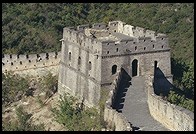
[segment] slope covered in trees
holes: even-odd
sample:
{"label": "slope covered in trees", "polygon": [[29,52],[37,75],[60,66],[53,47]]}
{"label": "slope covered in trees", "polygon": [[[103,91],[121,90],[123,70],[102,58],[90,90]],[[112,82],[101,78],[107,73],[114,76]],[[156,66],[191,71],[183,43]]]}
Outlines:
{"label": "slope covered in trees", "polygon": [[107,22],[111,20],[120,20],[132,25],[142,27],[156,31],[168,34],[170,41],[170,45],[172,49],[172,57],[180,59],[187,61],[193,58],[194,38],[194,4],[177,4],[179,3],[173,4],[172,3],[166,4],[141,4],[114,3],[76,3],[72,4],[64,3],[55,3],[51,4],[43,3],[35,3],[23,4],[25,3],[18,4],[4,3],[2,6],[2,30],[3,53],[30,53],[37,52],[35,53],[50,51],[56,51],[60,50],[60,43],[59,41],[62,37],[62,31],[63,27],[68,26],[75,26],[81,24],[90,24],[100,22]]}

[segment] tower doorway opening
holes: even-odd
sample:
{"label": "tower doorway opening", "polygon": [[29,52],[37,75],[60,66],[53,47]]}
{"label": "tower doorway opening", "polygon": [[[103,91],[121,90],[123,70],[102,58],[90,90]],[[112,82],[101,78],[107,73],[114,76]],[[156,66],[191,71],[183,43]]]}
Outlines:
{"label": "tower doorway opening", "polygon": [[112,75],[116,73],[117,69],[117,65],[113,65],[112,68]]}
{"label": "tower doorway opening", "polygon": [[134,59],[132,63],[132,77],[139,75],[138,74],[138,60]]}
{"label": "tower doorway opening", "polygon": [[154,62],[154,69],[158,68],[157,67],[157,63],[159,62],[155,61]]}
{"label": "tower doorway opening", "polygon": [[154,61],[154,74],[156,70],[158,66],[157,67],[158,62],[156,61]]}

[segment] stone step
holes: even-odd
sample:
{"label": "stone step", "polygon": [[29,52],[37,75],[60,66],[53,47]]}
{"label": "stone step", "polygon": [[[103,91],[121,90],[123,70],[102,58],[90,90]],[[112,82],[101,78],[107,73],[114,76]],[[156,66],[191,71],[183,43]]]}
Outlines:
{"label": "stone step", "polygon": [[124,104],[122,111],[122,112],[125,116],[132,124],[136,128],[141,130],[139,131],[168,131],[168,129],[167,129],[158,122],[154,120],[152,116],[150,114],[148,108],[147,99],[147,95],[144,88],[144,78],[140,76],[136,76],[131,79],[131,84],[128,89],[126,93]]}

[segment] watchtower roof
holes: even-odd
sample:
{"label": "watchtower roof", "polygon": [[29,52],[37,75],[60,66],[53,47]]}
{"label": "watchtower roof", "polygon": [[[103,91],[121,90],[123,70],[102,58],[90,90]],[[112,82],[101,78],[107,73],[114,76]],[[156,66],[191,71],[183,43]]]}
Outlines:
{"label": "watchtower roof", "polygon": [[84,33],[87,36],[91,38],[95,38],[99,41],[103,42],[107,41],[105,42],[116,41],[114,42],[118,41],[129,40],[133,40],[135,38],[136,40],[136,37],[130,36],[117,32],[112,32],[108,30],[104,29],[97,29],[89,28],[85,28]]}
{"label": "watchtower roof", "polygon": [[133,40],[135,38],[136,40],[136,37],[132,37],[121,33],[120,33],[115,32],[111,34],[116,37],[119,41],[124,40]]}

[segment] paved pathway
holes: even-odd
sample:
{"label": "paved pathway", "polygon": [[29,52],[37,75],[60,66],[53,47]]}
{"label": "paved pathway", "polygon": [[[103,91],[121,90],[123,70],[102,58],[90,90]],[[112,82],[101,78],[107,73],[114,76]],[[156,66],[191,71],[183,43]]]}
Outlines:
{"label": "paved pathway", "polygon": [[126,117],[132,124],[136,129],[143,131],[170,131],[167,129],[161,124],[155,120],[153,118],[150,114],[149,111],[147,101],[147,95],[145,91],[144,90],[144,79],[140,76],[136,76],[138,77],[133,77],[131,81],[131,85],[127,88],[129,90],[123,90],[127,92],[124,92],[124,98],[121,98],[121,105],[124,104],[124,105],[120,107],[122,108],[121,110],[122,112]]}

